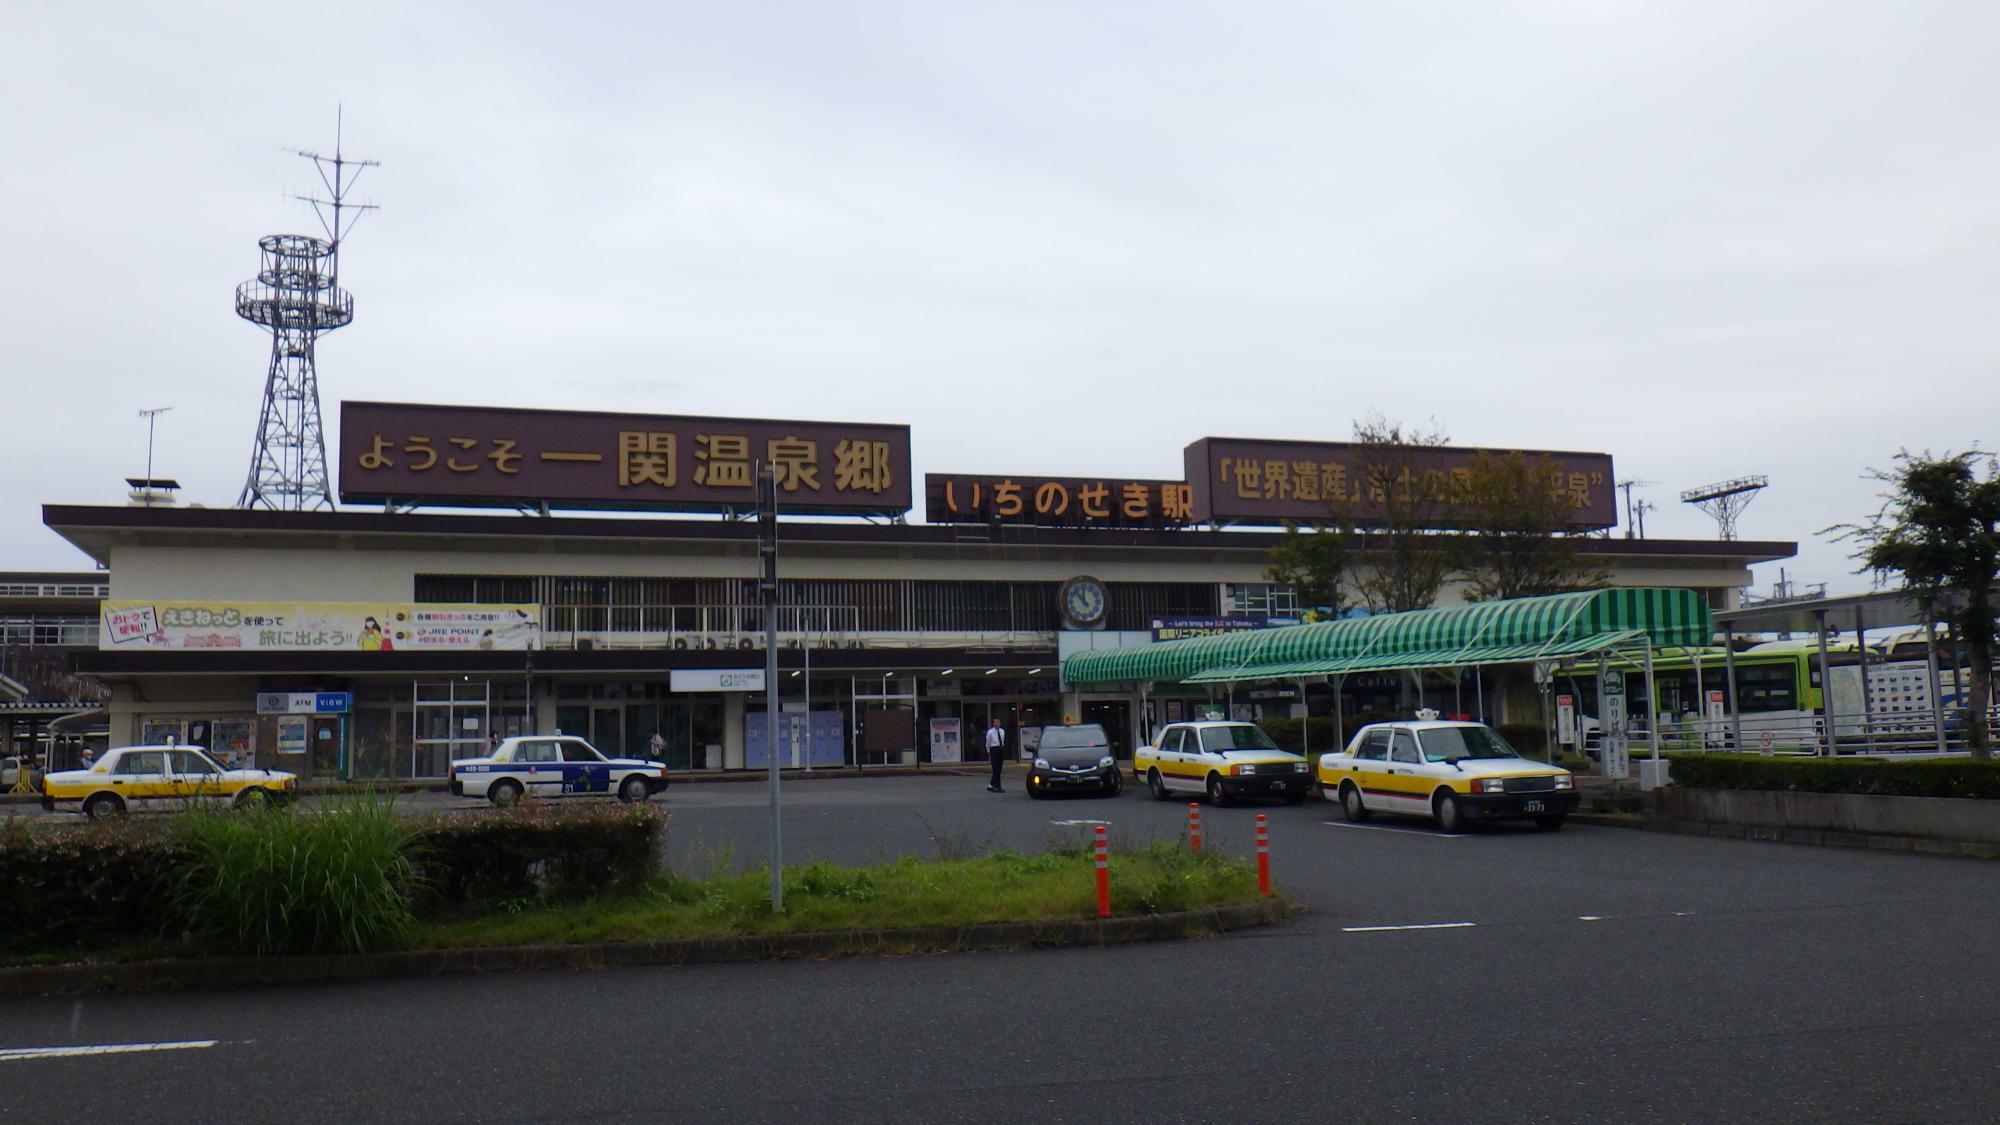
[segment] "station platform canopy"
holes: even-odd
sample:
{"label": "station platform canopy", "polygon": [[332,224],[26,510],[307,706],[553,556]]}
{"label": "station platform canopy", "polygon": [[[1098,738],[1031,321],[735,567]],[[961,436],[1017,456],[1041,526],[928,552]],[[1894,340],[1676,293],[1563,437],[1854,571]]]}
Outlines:
{"label": "station platform canopy", "polygon": [[1625,647],[1701,646],[1712,643],[1716,623],[1699,593],[1687,589],[1625,588],[1596,590],[1340,620],[1077,653],[1064,661],[1063,676],[1072,685],[1161,682],[1209,683],[1340,675],[1358,672],[1518,663],[1562,658]]}

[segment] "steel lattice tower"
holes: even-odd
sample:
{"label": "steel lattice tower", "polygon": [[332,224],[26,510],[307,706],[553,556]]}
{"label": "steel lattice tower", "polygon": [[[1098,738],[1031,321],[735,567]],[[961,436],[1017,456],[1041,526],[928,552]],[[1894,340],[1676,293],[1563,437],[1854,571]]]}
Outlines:
{"label": "steel lattice tower", "polygon": [[239,507],[296,510],[332,507],[315,362],[317,337],[352,322],[353,296],[339,287],[339,250],[345,235],[362,213],[375,205],[347,203],[346,196],[362,170],[378,162],[343,158],[338,131],[333,157],[302,151],[297,154],[312,161],[330,198],[300,196],[315,208],[326,238],[292,234],[270,235],[260,239],[260,269],[256,278],[236,288],[236,314],[270,331],[271,351],[255,447]]}

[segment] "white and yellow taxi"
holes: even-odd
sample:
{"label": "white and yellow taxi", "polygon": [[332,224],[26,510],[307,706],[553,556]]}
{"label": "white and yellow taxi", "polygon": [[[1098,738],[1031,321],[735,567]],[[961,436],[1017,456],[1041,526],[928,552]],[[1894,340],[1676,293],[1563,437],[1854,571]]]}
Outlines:
{"label": "white and yellow taxi", "polygon": [[1531,819],[1541,829],[1556,830],[1580,800],[1572,774],[1560,767],[1523,758],[1493,729],[1476,722],[1418,720],[1371,724],[1360,729],[1344,751],[1321,756],[1316,773],[1324,796],[1340,804],[1347,819],[1360,822],[1376,811],[1430,817],[1446,832],[1460,832],[1478,820]]}
{"label": "white and yellow taxi", "polygon": [[197,804],[226,804],[250,808],[289,798],[296,788],[296,775],[283,771],[223,768],[198,747],[163,745],[126,747],[109,750],[87,769],[55,772],[43,778],[41,805],[48,810],[79,811],[94,819],[131,812],[181,810]]}
{"label": "white and yellow taxi", "polygon": [[1139,747],[1135,754],[1134,771],[1158,799],[1166,799],[1177,793],[1205,794],[1211,803],[1221,805],[1242,796],[1280,797],[1293,804],[1302,802],[1312,782],[1307,758],[1280,749],[1260,728],[1248,722],[1202,721],[1173,723],[1164,727],[1153,744]]}

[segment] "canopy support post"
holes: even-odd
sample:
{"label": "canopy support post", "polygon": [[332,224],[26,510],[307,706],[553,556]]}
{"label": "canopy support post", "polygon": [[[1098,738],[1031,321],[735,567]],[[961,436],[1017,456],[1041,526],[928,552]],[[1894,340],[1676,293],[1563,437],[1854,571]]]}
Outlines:
{"label": "canopy support post", "polygon": [[1299,692],[1302,713],[1301,722],[1302,755],[1311,763],[1310,746],[1310,707],[1305,678],[1301,677],[1296,680]]}
{"label": "canopy support post", "polygon": [[1738,704],[1737,678],[1734,663],[1733,633],[1725,632],[1724,637],[1725,685],[1729,715],[1729,752],[1743,753],[1741,723],[1741,717]]}
{"label": "canopy support post", "polygon": [[1836,754],[1835,737],[1835,717],[1831,670],[1829,665],[1826,611],[1820,610],[1815,613],[1821,701],[1822,742],[1825,755],[1831,757]]}
{"label": "canopy support post", "polygon": [[1649,634],[1646,640],[1644,655],[1644,673],[1649,714],[1648,727],[1654,778],[1658,778],[1664,724],[1661,720],[1656,692],[1653,643]]}

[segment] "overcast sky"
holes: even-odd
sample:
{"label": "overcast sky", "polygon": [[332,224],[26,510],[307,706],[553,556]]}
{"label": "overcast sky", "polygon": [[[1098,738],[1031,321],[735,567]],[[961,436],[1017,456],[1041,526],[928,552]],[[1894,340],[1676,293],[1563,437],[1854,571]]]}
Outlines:
{"label": "overcast sky", "polygon": [[1649,536],[1713,538],[1714,524],[1677,501],[1681,489],[1755,472],[1772,480],[1741,521],[1743,537],[1800,541],[1793,577],[1858,590],[1846,550],[1815,532],[1873,509],[1868,471],[1899,449],[1995,444],[2000,356],[2000,5],[1984,2],[1356,4],[946,3],[119,5],[3,0],[0,40],[0,570],[89,565],[39,522],[42,502],[115,503],[144,465],[143,407],[163,406],[154,468],[209,505],[233,504],[248,467],[269,338],[232,314],[233,286],[255,274],[260,234],[316,229],[290,194],[316,185],[290,147],[328,148],[344,101],[347,153],[381,159],[360,190],[378,203],[342,253],[357,318],[318,349],[331,446],[340,398],[909,422],[921,471],[1179,475],[1183,445],[1204,434],[1343,439],[1366,413],[1440,425],[1458,444],[1606,450],[1655,505]]}

